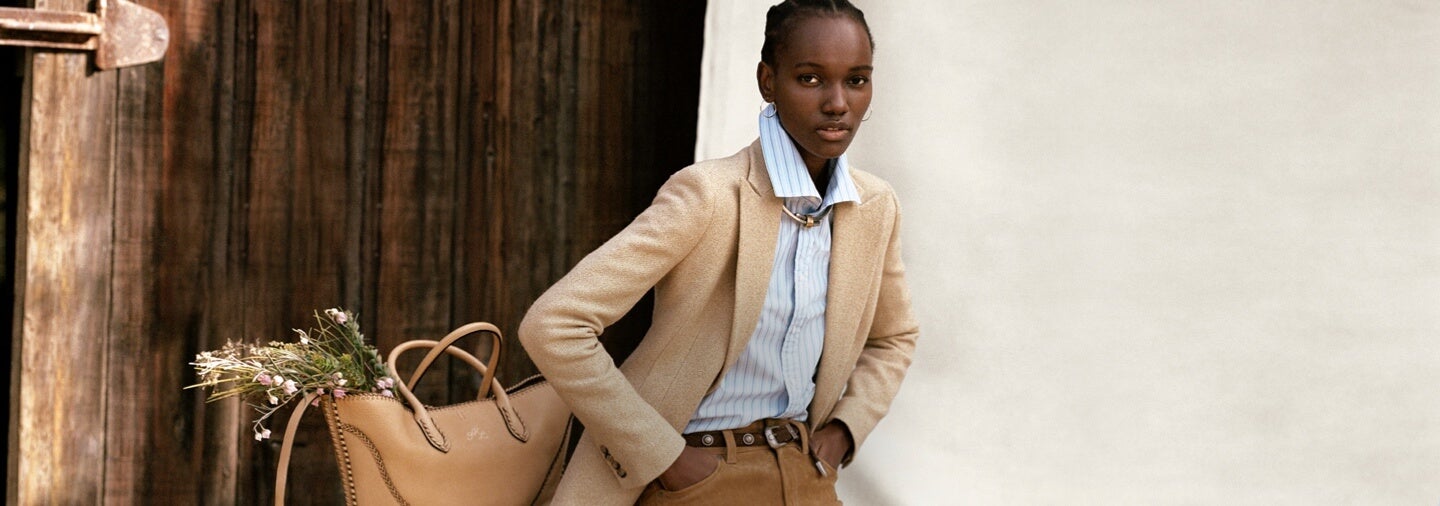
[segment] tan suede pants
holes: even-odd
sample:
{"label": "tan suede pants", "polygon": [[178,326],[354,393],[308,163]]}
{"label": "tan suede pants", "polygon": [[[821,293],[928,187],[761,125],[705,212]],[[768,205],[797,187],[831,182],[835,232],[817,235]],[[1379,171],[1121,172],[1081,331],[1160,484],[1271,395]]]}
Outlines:
{"label": "tan suede pants", "polygon": [[727,445],[700,449],[714,455],[718,462],[717,469],[710,475],[693,485],[677,491],[664,490],[656,481],[649,484],[638,500],[638,505],[792,506],[797,505],[841,505],[835,490],[837,471],[825,464],[827,476],[821,476],[808,450],[808,434],[803,440],[775,449],[764,445],[747,447],[734,445],[733,438],[726,438]]}

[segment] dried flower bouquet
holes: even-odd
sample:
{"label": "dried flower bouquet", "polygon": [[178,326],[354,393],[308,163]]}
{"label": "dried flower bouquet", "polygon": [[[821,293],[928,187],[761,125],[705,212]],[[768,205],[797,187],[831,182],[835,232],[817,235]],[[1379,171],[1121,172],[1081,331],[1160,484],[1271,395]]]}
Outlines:
{"label": "dried flower bouquet", "polygon": [[219,350],[201,352],[191,364],[195,367],[199,382],[186,388],[207,388],[212,391],[206,401],[237,397],[247,400],[260,414],[253,423],[255,440],[267,439],[272,432],[264,426],[265,421],[286,404],[311,392],[339,399],[350,393],[367,392],[393,397],[394,379],[389,376],[376,348],[365,343],[354,314],[337,307],[313,314],[318,325],[307,331],[294,328],[299,342],[272,342],[264,346],[247,343],[229,342]]}

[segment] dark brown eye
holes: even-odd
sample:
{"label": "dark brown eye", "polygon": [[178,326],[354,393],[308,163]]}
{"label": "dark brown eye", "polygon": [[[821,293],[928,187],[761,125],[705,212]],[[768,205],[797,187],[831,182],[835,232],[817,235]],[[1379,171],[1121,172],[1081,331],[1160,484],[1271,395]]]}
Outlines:
{"label": "dark brown eye", "polygon": [[814,74],[802,74],[797,78],[800,83],[809,85],[813,84],[817,84],[821,81],[818,76]]}
{"label": "dark brown eye", "polygon": [[869,83],[870,79],[865,76],[860,76],[852,76],[849,80],[849,84],[856,87],[863,86]]}

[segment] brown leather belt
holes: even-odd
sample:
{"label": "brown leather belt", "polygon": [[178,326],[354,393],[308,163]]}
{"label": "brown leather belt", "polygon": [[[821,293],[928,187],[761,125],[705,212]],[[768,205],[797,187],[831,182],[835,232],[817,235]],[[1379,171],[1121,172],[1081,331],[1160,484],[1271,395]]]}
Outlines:
{"label": "brown leather belt", "polygon": [[791,420],[765,419],[743,428],[726,430],[697,432],[682,435],[688,446],[699,447],[723,447],[727,444],[725,436],[727,432],[733,435],[734,444],[741,447],[758,446],[768,446],[772,448],[779,448],[791,443],[801,441],[801,430],[805,430],[801,424]]}

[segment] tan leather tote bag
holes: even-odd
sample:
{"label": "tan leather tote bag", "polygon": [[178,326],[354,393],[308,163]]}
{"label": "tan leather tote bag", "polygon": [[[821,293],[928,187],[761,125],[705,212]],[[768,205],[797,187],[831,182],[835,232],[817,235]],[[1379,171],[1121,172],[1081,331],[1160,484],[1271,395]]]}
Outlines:
{"label": "tan leather tote bag", "polygon": [[[516,505],[548,503],[563,470],[570,429],[570,411],[543,377],[533,376],[507,390],[494,378],[502,341],[499,329],[488,323],[470,323],[455,330],[440,341],[416,340],[403,343],[390,352],[387,362],[399,399],[376,394],[353,394],[337,399],[322,395],[320,406],[325,412],[346,497],[350,506],[391,505]],[[424,406],[411,391],[442,351],[460,359],[482,373],[478,400],[441,407]],[[303,412],[317,394],[306,396],[288,421],[277,470],[275,505],[284,505],[285,484],[294,433]],[[462,337],[481,331],[494,338],[488,365],[451,344]],[[429,350],[406,382],[400,382],[395,362],[402,353],[416,348]]]}

